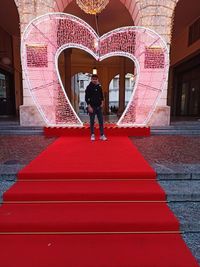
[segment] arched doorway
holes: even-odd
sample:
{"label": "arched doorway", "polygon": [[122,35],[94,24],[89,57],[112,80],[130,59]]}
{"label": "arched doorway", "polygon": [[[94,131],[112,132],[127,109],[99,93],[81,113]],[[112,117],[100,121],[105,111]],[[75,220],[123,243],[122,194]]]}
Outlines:
{"label": "arched doorway", "polygon": [[65,13],[68,13],[76,16],[82,19],[95,29],[100,36],[114,29],[125,26],[133,26],[134,24],[133,18],[131,17],[130,13],[125,6],[120,0],[111,0],[107,7],[98,15],[98,30],[97,27],[95,17],[94,15],[89,15],[85,13],[80,9],[75,0],[72,0],[66,7],[64,10]]}
{"label": "arched doorway", "polygon": [[200,75],[199,77],[200,69],[199,63],[200,61],[200,35],[199,0],[193,0],[189,1],[185,0],[179,0],[176,6],[174,15],[174,22],[172,34],[171,51],[171,70],[170,68],[171,79],[169,85],[169,92],[168,101],[172,108],[172,114],[175,118],[179,117],[180,119],[187,120],[199,119],[200,115]]}
{"label": "arched doorway", "polygon": [[0,71],[0,119],[11,117],[18,117],[19,107],[22,103],[22,82],[21,75],[20,50],[20,39],[19,16],[18,11],[14,0],[2,0],[1,3],[0,15]]}
{"label": "arched doorway", "polygon": [[[135,26],[136,24],[137,26],[141,18],[141,9],[140,2],[135,0],[110,0],[108,5],[106,7],[101,14],[102,19],[103,17],[110,20],[110,24],[107,25],[108,28],[111,28],[117,21],[119,25],[121,20],[129,20],[130,16],[132,21],[134,21]],[[87,15],[82,11],[78,7],[74,0],[55,0],[55,4],[54,11],[57,12],[65,12],[78,16],[89,23],[88,19],[90,16],[91,22],[92,20],[94,24],[94,20],[93,20],[91,15]],[[124,25],[122,21],[122,26],[128,26],[129,24]],[[115,15],[113,18],[113,12],[115,13]],[[111,9],[113,11],[112,13],[110,13]],[[74,11],[74,7],[75,9],[77,11]],[[83,18],[87,18],[86,20]]]}

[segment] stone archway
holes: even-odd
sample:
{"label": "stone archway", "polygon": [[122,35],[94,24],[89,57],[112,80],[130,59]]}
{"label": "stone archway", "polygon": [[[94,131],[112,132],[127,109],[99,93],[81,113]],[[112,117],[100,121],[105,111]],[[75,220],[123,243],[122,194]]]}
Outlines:
{"label": "stone archway", "polygon": [[[158,33],[165,38],[165,39],[170,45],[171,37],[171,33],[173,21],[173,15],[176,5],[180,0],[172,0],[158,1],[154,1],[138,0],[140,1],[132,0],[119,0],[126,7],[130,14],[136,26],[142,26],[147,27],[154,30]],[[54,0],[53,8],[54,12],[63,12],[64,10],[73,0]]]}
{"label": "stone archway", "polygon": [[[124,4],[133,19],[135,25],[139,25],[140,21],[140,3],[139,1],[131,0],[120,0],[121,3]],[[54,11],[57,12],[63,12],[64,10],[73,0],[54,0]]]}

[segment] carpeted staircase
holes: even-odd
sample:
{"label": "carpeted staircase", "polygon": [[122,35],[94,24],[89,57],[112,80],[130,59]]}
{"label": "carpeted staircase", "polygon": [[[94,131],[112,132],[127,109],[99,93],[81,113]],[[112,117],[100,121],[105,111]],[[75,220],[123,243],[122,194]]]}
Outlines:
{"label": "carpeted staircase", "polygon": [[[3,267],[12,267],[16,266],[25,267],[56,267],[162,267],[197,267],[198,264],[185,244],[180,234],[179,222],[166,204],[166,197],[164,192],[157,182],[155,173],[127,137],[121,136],[111,137],[108,142],[97,141],[92,143],[85,137],[61,137],[56,141],[18,174],[18,182],[4,194],[4,202],[0,210],[0,239],[1,263]],[[12,256],[8,258],[8,251],[12,251]]]}

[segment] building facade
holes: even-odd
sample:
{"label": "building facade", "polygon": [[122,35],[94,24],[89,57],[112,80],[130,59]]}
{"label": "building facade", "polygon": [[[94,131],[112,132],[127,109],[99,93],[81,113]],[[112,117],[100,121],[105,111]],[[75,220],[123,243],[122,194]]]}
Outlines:
{"label": "building facade", "polygon": [[[162,36],[166,42],[170,51],[170,65],[168,85],[166,89],[163,93],[149,123],[151,125],[156,125],[160,126],[169,124],[172,117],[182,117],[198,119],[200,115],[200,20],[200,4],[199,0],[110,0],[109,4],[103,12],[98,15],[99,31],[100,35],[119,27],[126,26],[143,26],[152,29]],[[27,85],[24,81],[24,73],[21,66],[20,49],[20,45],[21,37],[27,25],[35,18],[49,12],[62,12],[72,14],[82,19],[96,29],[94,16],[85,14],[77,5],[75,0],[2,0],[0,14],[0,117],[11,116],[15,116],[19,120],[21,125],[45,125],[33,101],[28,89]],[[125,77],[128,72],[134,75],[134,63],[127,58],[110,58],[104,61],[97,63],[91,56],[84,52],[77,49],[67,49],[60,55],[59,62],[59,70],[65,89],[70,100],[73,101],[73,92],[75,88],[72,82],[72,78],[78,73],[90,73],[94,67],[97,67],[98,72],[104,92],[105,100],[105,114],[109,113],[110,94],[109,89],[110,82],[118,75],[119,79],[119,109],[121,114],[126,104],[125,99],[125,85],[126,81]]]}

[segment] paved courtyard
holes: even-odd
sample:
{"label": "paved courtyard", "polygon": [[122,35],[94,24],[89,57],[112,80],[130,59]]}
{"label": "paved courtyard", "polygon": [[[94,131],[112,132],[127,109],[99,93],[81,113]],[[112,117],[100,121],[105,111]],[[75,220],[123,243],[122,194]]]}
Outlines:
{"label": "paved courtyard", "polygon": [[[144,156],[147,161],[151,164],[157,163],[158,164],[200,164],[200,136],[175,136],[167,135],[169,136],[165,136],[135,137],[130,138]],[[36,136],[19,136],[0,136],[0,164],[27,164],[33,159],[49,145],[54,142],[57,138],[46,138],[42,135]],[[112,150],[111,155],[112,157]]]}

